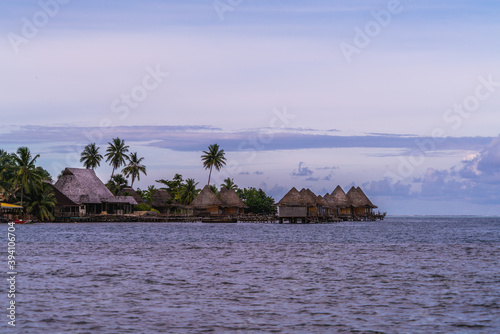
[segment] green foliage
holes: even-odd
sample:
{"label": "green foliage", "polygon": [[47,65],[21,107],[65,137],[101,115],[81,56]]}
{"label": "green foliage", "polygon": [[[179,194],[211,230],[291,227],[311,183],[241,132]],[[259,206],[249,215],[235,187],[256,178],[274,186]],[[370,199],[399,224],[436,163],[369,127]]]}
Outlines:
{"label": "green foliage", "polygon": [[128,163],[126,167],[122,170],[123,174],[127,177],[131,177],[132,181],[131,183],[131,187],[133,187],[133,182],[134,184],[135,179],[140,180],[140,174],[142,173],[145,175],[147,175],[145,166],[141,164],[142,160],[144,160],[144,158],[143,157],[139,158],[138,159],[137,152],[133,152],[135,153],[131,153],[129,157],[127,157]]}
{"label": "green foliage", "polygon": [[249,207],[248,212],[258,214],[276,214],[276,209],[274,206],[275,200],[271,197],[266,195],[262,189],[258,189],[251,187],[252,188],[238,189],[237,193],[240,197]]}
{"label": "green foliage", "polygon": [[223,187],[224,188],[231,189],[236,191],[238,188],[238,186],[234,183],[234,179],[228,177],[228,178],[225,179],[221,185],[221,191]]}
{"label": "green foliage", "polygon": [[125,142],[117,137],[118,138],[113,138],[112,142],[108,142],[109,147],[108,147],[105,155],[107,163],[108,161],[113,168],[111,176],[112,178],[115,170],[122,166],[126,164],[126,159],[128,159],[127,153],[129,150],[129,146],[125,145]]}
{"label": "green foliage", "polygon": [[128,185],[127,181],[123,175],[119,174],[112,176],[112,178],[106,183],[106,187],[114,194],[112,195],[118,195],[121,191],[124,188],[128,186]]}
{"label": "green foliage", "polygon": [[179,195],[180,189],[183,183],[183,178],[181,174],[176,173],[173,179],[171,180],[160,179],[155,181],[166,186],[165,190],[166,189],[172,197],[172,198],[176,198],[180,196]]}
{"label": "green foliage", "polygon": [[147,204],[150,205],[152,204],[152,196],[156,191],[157,190],[153,185],[149,186],[147,190],[141,190],[139,187],[136,191]]}
{"label": "green foliage", "polygon": [[56,204],[56,199],[51,186],[44,183],[41,188],[33,189],[27,197],[26,199],[28,204],[27,207],[27,212],[32,215],[36,217],[41,221],[51,221],[55,218],[52,214],[52,209]]}
{"label": "green foliage", "polygon": [[13,164],[12,168],[14,173],[13,174],[13,181],[14,187],[19,186],[21,194],[21,205],[23,205],[23,198],[25,193],[29,194],[32,189],[41,188],[42,176],[40,173],[40,170],[36,168],[35,164],[36,160],[40,155],[37,155],[33,157],[30,151],[27,147],[20,147],[17,151],[17,153],[12,155]]}
{"label": "green foliage", "polygon": [[153,210],[152,207],[145,203],[141,203],[139,204],[134,206],[134,211],[151,211]]}
{"label": "green foliage", "polygon": [[210,180],[213,166],[218,172],[226,163],[225,153],[223,149],[220,149],[219,144],[213,144],[208,147],[208,151],[203,151],[204,154],[201,157],[203,163],[203,167],[210,170],[208,181],[207,185],[210,185]]}
{"label": "green foliage", "polygon": [[200,190],[196,189],[197,183],[198,184],[194,179],[190,178],[188,179],[187,179],[185,183],[181,185],[177,200],[182,204],[185,205],[189,205],[194,199],[198,194]]}
{"label": "green foliage", "polygon": [[103,157],[99,152],[99,147],[97,147],[95,143],[92,143],[86,146],[81,154],[80,162],[82,162],[85,168],[90,169],[94,169],[99,166],[101,161]]}

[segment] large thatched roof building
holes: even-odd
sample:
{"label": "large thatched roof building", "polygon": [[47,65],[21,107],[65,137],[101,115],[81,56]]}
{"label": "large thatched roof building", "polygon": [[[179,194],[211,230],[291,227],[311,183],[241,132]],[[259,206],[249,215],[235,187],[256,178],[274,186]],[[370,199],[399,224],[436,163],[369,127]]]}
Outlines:
{"label": "large thatched roof building", "polygon": [[80,206],[80,214],[86,214],[91,213],[95,214],[106,213],[115,213],[120,214],[132,211],[132,206],[138,204],[132,196],[114,196],[96,175],[94,170],[78,168],[66,168],[54,186],[59,191],[73,203]]}
{"label": "large thatched roof building", "polygon": [[298,190],[294,186],[276,205],[278,209],[278,216],[288,218],[301,218],[307,216],[307,210],[308,202]]}

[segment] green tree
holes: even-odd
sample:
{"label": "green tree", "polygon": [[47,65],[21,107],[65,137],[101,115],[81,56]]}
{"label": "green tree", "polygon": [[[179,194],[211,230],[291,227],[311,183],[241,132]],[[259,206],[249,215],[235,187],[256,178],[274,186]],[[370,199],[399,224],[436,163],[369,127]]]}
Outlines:
{"label": "green tree", "polygon": [[179,194],[179,198],[178,199],[181,204],[185,205],[189,205],[194,199],[198,194],[200,190],[196,189],[197,183],[198,184],[194,179],[190,178],[186,180],[186,181],[180,188]]}
{"label": "green tree", "polygon": [[210,185],[210,180],[213,167],[218,171],[226,164],[226,160],[224,150],[220,148],[218,144],[213,144],[208,147],[208,151],[203,151],[204,154],[201,157],[203,163],[204,169],[210,169],[210,171],[207,185]]}
{"label": "green tree", "polygon": [[95,143],[92,143],[86,146],[81,154],[80,162],[82,162],[85,168],[88,169],[92,169],[94,170],[95,168],[100,166],[100,163],[103,158],[103,157],[99,152],[99,147],[97,147]]}
{"label": "green tree", "polygon": [[127,187],[128,185],[126,178],[121,174],[116,174],[106,183],[106,187],[115,195],[119,194],[123,188]]}
{"label": "green tree", "polygon": [[27,212],[42,221],[50,221],[54,219],[54,217],[52,214],[52,210],[56,204],[56,199],[54,194],[50,186],[44,183],[42,187],[32,191],[28,198]]}
{"label": "green tree", "polygon": [[238,189],[237,192],[240,197],[249,207],[248,211],[249,213],[264,214],[276,214],[276,209],[274,206],[275,199],[271,197],[266,195],[262,189],[257,189],[252,187],[248,189]]}
{"label": "green tree", "polygon": [[36,168],[35,164],[36,160],[40,155],[38,154],[33,157],[30,151],[27,147],[20,147],[15,155],[11,155],[14,163],[14,184],[20,186],[21,196],[21,206],[23,206],[23,201],[25,192],[29,194],[32,188],[41,188],[42,175],[40,174],[40,170]]}
{"label": "green tree", "polygon": [[237,190],[238,188],[238,186],[234,183],[234,179],[228,177],[228,178],[225,179],[221,185],[221,191],[223,187],[224,188],[231,189],[233,190]]}
{"label": "green tree", "polygon": [[177,198],[181,187],[183,183],[183,178],[181,174],[176,173],[173,179],[171,180],[160,179],[155,181],[166,186],[166,189],[173,198]]}
{"label": "green tree", "polygon": [[132,180],[131,185],[132,188],[136,177],[139,182],[140,180],[140,173],[147,175],[146,171],[146,167],[140,163],[145,159],[143,157],[139,158],[137,156],[137,152],[135,152],[130,154],[130,156],[126,159],[128,159],[128,163],[126,167],[122,170],[123,174],[127,177],[131,177]]}
{"label": "green tree", "polygon": [[115,170],[126,164],[126,160],[128,157],[127,153],[129,150],[129,146],[125,145],[125,141],[118,138],[113,138],[112,142],[108,142],[109,146],[106,151],[107,153],[105,154],[107,163],[108,161],[113,168],[111,176],[112,178]]}

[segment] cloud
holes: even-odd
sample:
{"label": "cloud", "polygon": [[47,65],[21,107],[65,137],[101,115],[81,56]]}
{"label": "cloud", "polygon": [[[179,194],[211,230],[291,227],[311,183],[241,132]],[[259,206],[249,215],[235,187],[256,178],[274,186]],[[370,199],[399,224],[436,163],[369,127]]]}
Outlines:
{"label": "cloud", "polygon": [[309,177],[304,180],[308,181],[312,181],[315,182],[320,180],[320,178],[318,177]]}
{"label": "cloud", "polygon": [[477,154],[465,158],[462,162],[462,167],[458,173],[465,179],[479,183],[489,183],[500,184],[500,135],[491,141],[492,142]]}
{"label": "cloud", "polygon": [[305,163],[300,161],[297,172],[296,170],[293,170],[291,174],[291,175],[297,177],[308,177],[312,176],[313,173],[314,172],[307,167],[303,167],[303,166]]}
{"label": "cloud", "polygon": [[261,171],[257,171],[255,172],[254,173],[254,174],[258,175],[262,175],[265,173]]}

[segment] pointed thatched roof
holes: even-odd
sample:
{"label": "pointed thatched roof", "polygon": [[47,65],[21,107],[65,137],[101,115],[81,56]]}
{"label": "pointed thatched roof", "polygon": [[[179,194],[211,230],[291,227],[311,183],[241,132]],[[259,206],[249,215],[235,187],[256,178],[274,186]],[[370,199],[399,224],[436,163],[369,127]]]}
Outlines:
{"label": "pointed thatched roof", "polygon": [[172,200],[172,197],[168,191],[164,189],[158,189],[152,194],[151,198],[152,202],[152,206],[160,208],[165,207],[169,205],[168,200]]}
{"label": "pointed thatched roof", "polygon": [[65,195],[52,184],[49,182],[44,182],[52,188],[56,202],[56,206],[78,206],[80,205],[74,202]]}
{"label": "pointed thatched roof", "polygon": [[294,187],[276,204],[279,206],[305,206],[306,202],[301,193]]}
{"label": "pointed thatched roof", "polygon": [[340,186],[337,186],[330,196],[334,197],[333,198],[333,203],[336,207],[341,208],[345,208],[349,206],[350,206],[349,200],[344,191]]}
{"label": "pointed thatched roof", "polygon": [[333,209],[337,208],[336,203],[335,205],[335,200],[333,196],[327,193],[323,198],[324,199],[326,203],[326,207],[332,208]]}
{"label": "pointed thatched roof", "polygon": [[360,187],[357,187],[356,189],[359,194],[363,197],[365,204],[365,206],[368,206],[372,208],[378,208],[378,207],[374,205],[362,190]]}
{"label": "pointed thatched roof", "polygon": [[144,203],[144,201],[142,198],[133,188],[129,187],[125,187],[120,191],[119,196],[132,196],[137,203],[138,204]]}
{"label": "pointed thatched roof", "polygon": [[219,197],[226,207],[248,208],[248,207],[241,199],[233,189],[230,189],[223,187],[219,193]]}
{"label": "pointed thatched roof", "polygon": [[308,206],[315,206],[317,203],[317,198],[316,196],[311,190],[302,188],[304,189],[301,189],[300,193],[306,202]]}
{"label": "pointed thatched roof", "polygon": [[99,204],[103,202],[107,202],[114,197],[113,195],[100,179],[95,174],[94,170],[77,168],[66,168],[63,173],[54,186],[56,188],[73,202],[79,204],[87,204],[92,203]]}
{"label": "pointed thatched roof", "polygon": [[208,185],[207,184],[191,203],[190,206],[193,207],[201,207],[203,208],[209,206],[224,206],[223,202],[216,196]]}
{"label": "pointed thatched roof", "polygon": [[330,206],[325,199],[325,198],[320,195],[318,195],[317,198],[317,203],[324,207],[330,207]]}
{"label": "pointed thatched roof", "polygon": [[363,207],[367,204],[365,204],[365,200],[361,194],[361,193],[357,191],[357,189],[353,186],[352,186],[346,195],[348,198],[350,202],[351,206],[356,208],[359,207]]}

